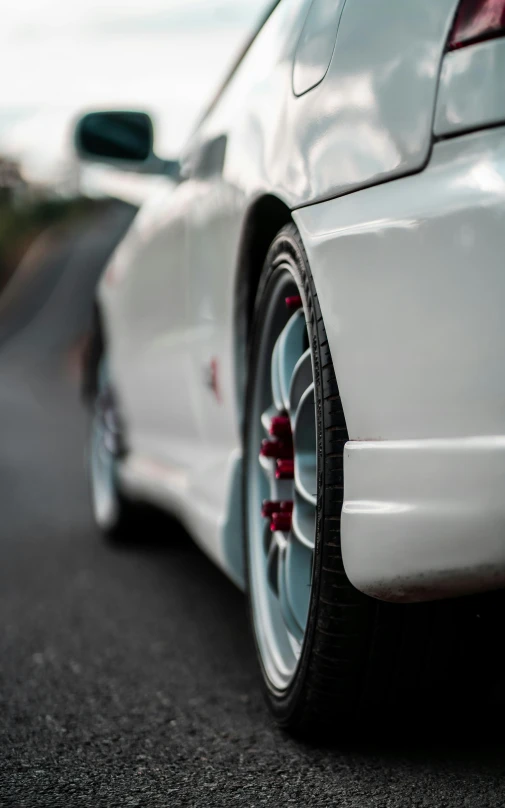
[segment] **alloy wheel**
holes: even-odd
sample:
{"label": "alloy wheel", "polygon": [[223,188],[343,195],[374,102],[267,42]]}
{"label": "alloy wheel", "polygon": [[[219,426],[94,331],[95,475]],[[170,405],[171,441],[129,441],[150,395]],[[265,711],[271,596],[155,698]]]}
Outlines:
{"label": "alloy wheel", "polygon": [[271,685],[280,692],[288,687],[295,673],[302,648],[309,611],[316,529],[317,469],[316,423],[312,358],[301,296],[289,267],[280,265],[274,275],[265,296],[268,301],[265,308],[256,371],[256,383],[253,397],[247,459],[248,467],[247,515],[248,521],[250,577],[252,592],[253,615],[262,662]]}
{"label": "alloy wheel", "polygon": [[92,415],[90,443],[90,478],[92,505],[96,522],[101,527],[107,530],[114,525],[118,517],[118,502],[116,485],[117,459],[119,452],[119,428],[106,361],[102,360],[99,368],[97,381],[98,387]]}

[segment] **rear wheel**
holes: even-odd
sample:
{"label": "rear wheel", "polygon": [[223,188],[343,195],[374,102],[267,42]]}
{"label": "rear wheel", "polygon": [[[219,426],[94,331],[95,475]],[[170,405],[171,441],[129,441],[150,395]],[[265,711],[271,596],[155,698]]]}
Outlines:
{"label": "rear wheel", "polygon": [[136,507],[121,493],[118,476],[118,464],[123,451],[121,426],[116,401],[110,377],[107,357],[104,353],[99,360],[94,396],[91,405],[91,417],[89,437],[88,469],[92,510],[95,522],[100,531],[109,539],[119,540],[127,538],[131,530],[132,520],[135,515]]}
{"label": "rear wheel", "polygon": [[259,287],[253,327],[246,410],[247,414],[244,489],[246,549],[251,617],[268,703],[281,724],[296,728],[352,715],[361,687],[375,604],[352,587],[344,571],[340,551],[340,515],[343,498],[343,448],[348,436],[323,324],[306,256],[294,225],[281,230],[270,248]]}
{"label": "rear wheel", "polygon": [[463,692],[468,711],[468,693],[485,670],[477,628],[494,615],[485,598],[410,605],[383,604],[358,592],[348,580],[341,557],[340,524],[344,490],[344,448],[348,438],[345,419],[320,308],[303,245],[294,225],[288,225],[278,234],[270,248],[260,281],[252,325],[246,399],[244,478],[244,533],[250,615],[267,701],[279,723],[295,731],[340,733],[357,721],[386,713],[391,722],[394,707],[399,718],[404,713],[419,719],[437,707],[439,716]]}

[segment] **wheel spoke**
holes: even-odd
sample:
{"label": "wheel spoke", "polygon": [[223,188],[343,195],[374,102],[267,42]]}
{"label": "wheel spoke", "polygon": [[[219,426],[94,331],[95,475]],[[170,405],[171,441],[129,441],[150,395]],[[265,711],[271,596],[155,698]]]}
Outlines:
{"label": "wheel spoke", "polygon": [[282,335],[281,333],[275,344],[272,356],[271,365],[271,379],[272,395],[275,407],[279,412],[283,410],[284,406],[281,389],[280,374],[280,340]]}
{"label": "wheel spoke", "polygon": [[312,383],[305,391],[301,397],[300,402],[295,414],[293,429],[293,435],[295,459],[295,488],[302,498],[316,507],[317,502],[317,489],[316,432],[314,394],[314,387]]}
{"label": "wheel spoke", "polygon": [[277,408],[275,406],[271,406],[261,414],[261,422],[267,436],[270,435],[270,430],[272,418],[276,416],[278,412]]}
{"label": "wheel spoke", "polygon": [[277,479],[276,474],[276,461],[271,458],[267,458],[259,455],[259,463],[269,487],[262,499],[268,498],[272,500],[277,500],[281,501],[288,500],[292,500],[292,480]]}
{"label": "wheel spoke", "polygon": [[288,543],[285,555],[285,569],[286,591],[288,604],[298,626],[303,628],[306,624],[310,601],[312,569],[313,552],[292,539]]}
{"label": "wheel spoke", "polygon": [[299,493],[296,493],[292,519],[292,531],[295,539],[308,550],[313,551],[315,546],[316,516],[316,509],[313,505],[302,498]]}
{"label": "wheel spoke", "polygon": [[304,627],[305,623],[299,622],[293,608],[290,596],[293,596],[293,587],[290,581],[291,576],[288,572],[288,558],[290,554],[290,543],[286,543],[281,547],[279,547],[278,564],[278,593],[281,610],[288,630],[293,637],[299,642],[303,641]]}
{"label": "wheel spoke", "polygon": [[295,489],[297,494],[313,507],[316,508],[317,506],[317,496],[309,491],[303,483],[300,478],[296,478],[296,470],[295,472]]}
{"label": "wheel spoke", "polygon": [[279,571],[280,545],[277,533],[272,534],[272,538],[268,552],[267,559],[267,576],[268,582],[272,590],[273,590],[277,596],[279,593],[278,585]]}
{"label": "wheel spoke", "polygon": [[270,529],[269,523],[266,519],[265,523],[263,537],[263,542],[265,554],[267,557],[267,561],[273,543],[275,539],[274,535]]}
{"label": "wheel spoke", "polygon": [[302,355],[297,362],[294,368],[291,380],[289,394],[289,410],[291,417],[294,417],[303,394],[312,382],[312,367],[311,352],[309,347]]}
{"label": "wheel spoke", "polygon": [[306,326],[302,309],[298,310],[291,317],[282,332],[278,340],[278,363],[281,399],[285,410],[289,411],[289,400],[291,381],[297,363],[304,351],[305,347]]}

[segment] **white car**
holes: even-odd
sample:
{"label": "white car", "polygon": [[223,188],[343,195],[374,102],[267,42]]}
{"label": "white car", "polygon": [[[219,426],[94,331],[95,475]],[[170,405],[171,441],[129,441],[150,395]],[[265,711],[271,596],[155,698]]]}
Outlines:
{"label": "white car", "polygon": [[412,704],[420,700],[423,683],[450,670],[448,645],[462,643],[446,625],[444,599],[499,589],[505,580],[505,0],[279,0],[206,113],[177,164],[154,156],[152,122],[143,112],[95,112],[81,118],[75,134],[80,157],[174,177],[177,184],[144,207],[108,264],[98,289],[95,330],[86,368],[87,389],[93,402],[90,465],[95,518],[103,532],[118,539],[131,529],[135,503],[148,500],[176,514],[211,558],[248,595],[255,642],[268,703],[280,724],[303,733],[323,724],[338,730],[383,698],[387,683],[400,680]]}

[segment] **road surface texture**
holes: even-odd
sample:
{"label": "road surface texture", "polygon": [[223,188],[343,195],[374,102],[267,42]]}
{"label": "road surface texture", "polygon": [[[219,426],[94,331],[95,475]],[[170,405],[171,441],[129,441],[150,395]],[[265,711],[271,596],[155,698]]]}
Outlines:
{"label": "road surface texture", "polygon": [[83,461],[86,420],[78,395],[71,351],[87,326],[93,287],[105,257],[125,223],[125,214],[112,211],[87,229],[70,234],[41,268],[37,281],[26,289],[12,316],[0,323],[0,518],[0,806],[124,808],[128,806],[238,806],[376,808],[482,808],[505,805],[505,749],[496,729],[464,731],[460,741],[435,735],[427,740],[385,738],[388,727],[379,727],[373,742],[330,748],[302,745],[275,728],[264,705],[242,596],[174,524],[163,520],[122,550],[103,543],[91,523]]}

